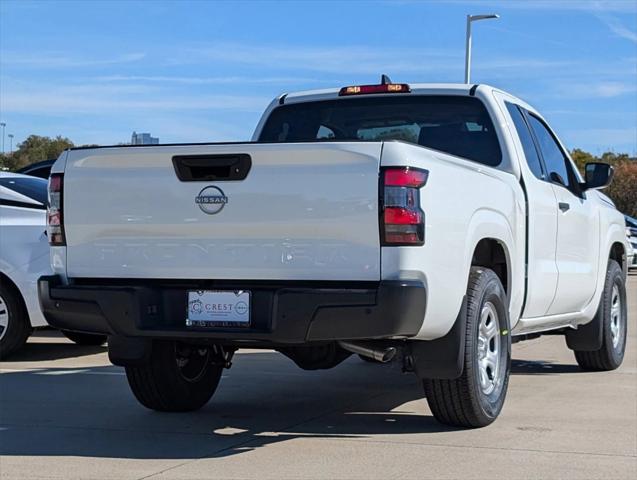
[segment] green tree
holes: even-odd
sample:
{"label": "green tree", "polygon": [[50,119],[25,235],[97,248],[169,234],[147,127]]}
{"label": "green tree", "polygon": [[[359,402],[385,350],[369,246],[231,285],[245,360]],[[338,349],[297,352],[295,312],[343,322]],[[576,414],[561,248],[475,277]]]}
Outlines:
{"label": "green tree", "polygon": [[605,152],[599,157],[593,155],[580,149],[574,149],[571,153],[571,157],[576,164],[580,172],[584,173],[585,164],[591,162],[602,162],[611,164],[614,168],[615,172],[613,180],[610,186],[602,192],[609,196],[613,201],[619,211],[633,217],[637,217],[637,159],[626,154],[619,154],[612,152]]}
{"label": "green tree", "polygon": [[612,164],[615,164],[631,160],[628,154],[617,154],[613,152],[604,152],[600,158],[600,161]]}
{"label": "green tree", "polygon": [[614,178],[610,186],[604,191],[613,201],[618,209],[623,213],[632,217],[637,218],[637,161],[626,160],[615,162],[614,166],[615,170]]}
{"label": "green tree", "polygon": [[[11,155],[5,155],[3,159],[9,169],[17,169],[36,162],[49,159],[55,159],[65,150],[74,146],[72,141],[65,137],[59,136],[53,138],[35,135],[31,135],[21,143],[17,145],[17,150]],[[9,160],[5,157],[11,157]]]}
{"label": "green tree", "polygon": [[8,170],[12,171],[17,169],[17,157],[4,153],[0,153],[0,171]]}
{"label": "green tree", "polygon": [[584,173],[584,168],[586,163],[594,162],[599,160],[591,154],[580,149],[573,149],[570,153],[572,159],[575,163],[580,172]]}

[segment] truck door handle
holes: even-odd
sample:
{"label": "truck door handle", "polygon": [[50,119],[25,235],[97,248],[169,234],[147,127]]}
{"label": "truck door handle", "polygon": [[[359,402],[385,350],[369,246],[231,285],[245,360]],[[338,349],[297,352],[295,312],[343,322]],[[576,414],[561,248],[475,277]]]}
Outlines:
{"label": "truck door handle", "polygon": [[569,210],[570,208],[570,204],[565,202],[559,202],[559,209],[563,212],[565,212]]}
{"label": "truck door handle", "polygon": [[182,181],[237,181],[244,180],[247,176],[252,164],[250,155],[246,154],[203,154],[199,155],[179,155],[172,158],[173,164],[177,177]]}

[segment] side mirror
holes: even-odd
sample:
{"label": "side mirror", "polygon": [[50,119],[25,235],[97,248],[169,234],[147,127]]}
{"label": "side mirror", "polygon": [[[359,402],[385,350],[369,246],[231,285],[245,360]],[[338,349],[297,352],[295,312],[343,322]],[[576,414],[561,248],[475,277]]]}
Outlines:
{"label": "side mirror", "polygon": [[611,183],[614,173],[614,168],[609,164],[598,162],[594,162],[590,163],[587,163],[585,167],[585,181],[583,187],[585,190],[592,189],[602,189],[606,187]]}

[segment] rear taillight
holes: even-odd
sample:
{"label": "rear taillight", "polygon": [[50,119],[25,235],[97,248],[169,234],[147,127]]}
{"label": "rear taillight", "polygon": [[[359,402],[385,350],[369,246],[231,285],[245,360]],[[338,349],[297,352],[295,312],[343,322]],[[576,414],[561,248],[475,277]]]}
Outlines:
{"label": "rear taillight", "polygon": [[63,217],[63,174],[54,173],[49,177],[48,194],[47,217],[47,230],[50,246],[63,246],[66,244],[65,239]]}
{"label": "rear taillight", "polygon": [[418,246],[424,244],[424,213],[420,206],[420,190],[426,183],[429,171],[410,167],[389,167],[381,170],[381,181],[382,203],[380,225],[381,223],[381,244],[385,246]]}

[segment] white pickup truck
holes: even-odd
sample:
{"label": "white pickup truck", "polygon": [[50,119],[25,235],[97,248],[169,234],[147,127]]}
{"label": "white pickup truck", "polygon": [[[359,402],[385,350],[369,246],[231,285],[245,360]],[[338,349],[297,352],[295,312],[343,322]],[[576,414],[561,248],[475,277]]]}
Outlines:
{"label": "white pickup truck", "polygon": [[537,111],[517,98],[487,85],[427,84],[394,84],[384,77],[381,84],[281,95],[267,108],[250,142],[76,148],[63,153],[53,167],[49,190],[49,236],[54,274],[39,280],[40,301],[48,322],[63,330],[108,334],[110,361],[124,367],[133,393],[145,407],[162,411],[188,411],[204,406],[217,388],[222,372],[238,348],[277,349],[305,369],[333,368],[353,352],[375,361],[399,360],[423,381],[426,398],[435,417],[443,423],[474,428],[491,423],[501,411],[508,386],[512,342],[545,334],[563,335],[584,370],[612,370],[622,363],[626,339],[626,236],[623,216],[596,191],[610,183],[613,169],[604,163],[589,164],[582,180],[562,143]]}

